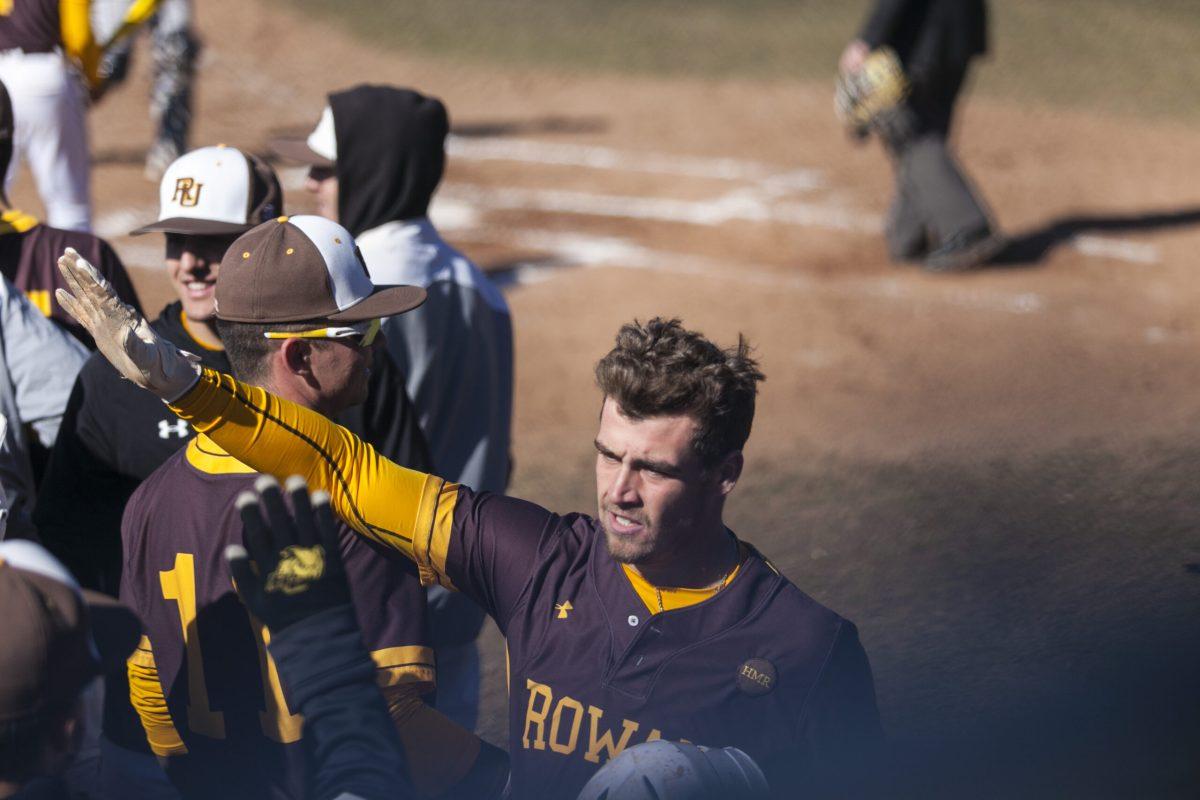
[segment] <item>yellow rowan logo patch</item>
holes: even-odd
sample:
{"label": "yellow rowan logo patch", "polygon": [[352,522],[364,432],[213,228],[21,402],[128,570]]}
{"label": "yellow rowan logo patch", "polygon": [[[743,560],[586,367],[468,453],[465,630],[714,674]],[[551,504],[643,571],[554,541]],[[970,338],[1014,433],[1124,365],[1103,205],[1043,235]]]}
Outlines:
{"label": "yellow rowan logo patch", "polygon": [[558,619],[565,619],[568,617],[568,613],[573,610],[573,607],[569,600],[559,604],[555,604],[555,608],[558,613],[556,617]]}

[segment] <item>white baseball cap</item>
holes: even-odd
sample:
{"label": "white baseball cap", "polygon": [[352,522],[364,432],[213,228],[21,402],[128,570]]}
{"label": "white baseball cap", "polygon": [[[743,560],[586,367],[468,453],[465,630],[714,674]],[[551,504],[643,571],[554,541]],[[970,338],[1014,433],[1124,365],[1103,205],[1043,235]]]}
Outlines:
{"label": "white baseball cap", "polygon": [[175,160],[166,170],[160,184],[160,207],[158,221],[132,231],[132,235],[156,232],[202,235],[238,234],[282,214],[282,194],[276,174],[265,161],[232,147],[217,145],[194,150]]}
{"label": "white baseball cap", "polygon": [[318,167],[333,167],[337,159],[337,145],[332,108],[326,105],[316,126],[306,139],[283,138],[273,140],[268,144],[276,154],[286,159]]}

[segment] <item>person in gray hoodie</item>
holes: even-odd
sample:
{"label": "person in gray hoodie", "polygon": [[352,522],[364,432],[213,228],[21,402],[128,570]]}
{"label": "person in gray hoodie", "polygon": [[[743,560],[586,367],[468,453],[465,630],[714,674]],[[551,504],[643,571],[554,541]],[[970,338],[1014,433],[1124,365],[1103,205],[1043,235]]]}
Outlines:
{"label": "person in gray hoodie", "polygon": [[[513,377],[513,341],[511,316],[503,296],[477,266],[443,240],[428,218],[428,207],[444,172],[448,116],[442,101],[409,89],[388,86],[362,85],[331,94],[317,126],[305,140],[277,140],[271,144],[279,155],[309,165],[308,190],[316,196],[319,214],[342,224],[355,236],[375,285],[408,284],[425,288],[428,299],[421,308],[383,321],[388,350],[407,376],[407,389],[427,439],[436,473],[479,491],[504,492],[509,478]],[[430,615],[439,668],[438,709],[467,728],[473,728],[477,716],[479,665],[475,641],[484,613],[463,596],[433,586],[430,591]]]}

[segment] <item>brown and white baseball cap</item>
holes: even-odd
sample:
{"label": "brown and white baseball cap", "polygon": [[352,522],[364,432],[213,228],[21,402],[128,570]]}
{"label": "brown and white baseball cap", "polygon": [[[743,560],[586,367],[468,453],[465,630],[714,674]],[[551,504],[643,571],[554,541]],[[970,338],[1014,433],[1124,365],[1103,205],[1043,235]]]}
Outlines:
{"label": "brown and white baseball cap", "polygon": [[340,225],[317,215],[282,217],[257,227],[237,239],[226,252],[217,276],[215,295],[217,317],[225,321],[254,323],[323,321],[334,322],[358,322],[399,314],[420,306],[426,296],[424,289],[412,285],[377,286],[372,283],[363,257],[350,233]]}
{"label": "brown and white baseball cap", "polygon": [[135,614],[111,598],[81,589],[65,567],[40,545],[24,540],[0,541],[0,617],[5,621],[0,649],[0,723],[17,720],[47,710],[68,709],[89,681],[103,673],[121,669],[140,639],[141,627]]}
{"label": "brown and white baseball cap", "polygon": [[337,159],[337,145],[332,107],[326,105],[314,130],[305,139],[289,138],[272,139],[268,144],[276,154],[286,159],[317,167],[333,167]]}
{"label": "brown and white baseball cap", "polygon": [[132,235],[156,232],[196,235],[225,235],[242,233],[283,213],[283,196],[276,174],[264,160],[232,147],[218,145],[190,151],[174,161],[166,170],[160,184],[160,207],[158,221],[132,231]]}

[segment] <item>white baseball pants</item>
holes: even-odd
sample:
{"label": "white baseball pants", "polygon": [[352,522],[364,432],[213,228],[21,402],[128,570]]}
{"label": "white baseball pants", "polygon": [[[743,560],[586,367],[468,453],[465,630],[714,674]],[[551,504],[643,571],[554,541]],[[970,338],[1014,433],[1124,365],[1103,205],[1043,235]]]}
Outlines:
{"label": "white baseball pants", "polygon": [[0,76],[11,97],[15,124],[14,156],[4,179],[6,188],[14,181],[18,162],[23,160],[28,164],[46,210],[46,222],[53,227],[85,231],[91,230],[90,165],[84,88],[59,53],[26,54],[18,50],[0,51]]}

